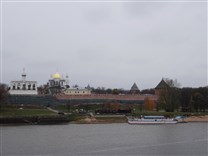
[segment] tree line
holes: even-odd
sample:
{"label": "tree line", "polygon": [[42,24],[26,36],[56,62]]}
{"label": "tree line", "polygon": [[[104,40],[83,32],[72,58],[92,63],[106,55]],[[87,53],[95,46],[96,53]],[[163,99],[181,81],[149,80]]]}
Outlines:
{"label": "tree line", "polygon": [[175,83],[171,80],[167,79],[166,81],[169,87],[165,88],[166,89],[161,90],[158,101],[157,102],[157,110],[164,110],[167,112],[181,111],[182,112],[207,112],[208,110],[208,87],[191,88],[191,87],[178,88],[178,83],[174,84]]}

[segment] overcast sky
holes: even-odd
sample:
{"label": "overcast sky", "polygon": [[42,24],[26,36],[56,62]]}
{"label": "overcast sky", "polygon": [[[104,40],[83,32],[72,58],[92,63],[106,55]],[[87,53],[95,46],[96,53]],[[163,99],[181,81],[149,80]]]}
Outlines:
{"label": "overcast sky", "polygon": [[138,3],[134,2],[127,3],[121,2],[117,3],[113,2],[104,3],[100,2],[64,3],[32,3],[16,2],[8,3],[4,2],[2,8],[3,34],[2,38],[3,82],[8,84],[12,80],[20,80],[23,68],[26,68],[27,80],[36,80],[40,86],[47,82],[56,71],[63,75],[68,73],[71,85],[77,84],[83,88],[89,84],[93,87],[120,88],[129,89],[135,81],[139,89],[154,88],[159,82],[164,77],[178,80],[182,87],[198,87],[207,85],[207,6],[205,2],[167,2],[159,2],[155,3],[151,2],[142,2]]}

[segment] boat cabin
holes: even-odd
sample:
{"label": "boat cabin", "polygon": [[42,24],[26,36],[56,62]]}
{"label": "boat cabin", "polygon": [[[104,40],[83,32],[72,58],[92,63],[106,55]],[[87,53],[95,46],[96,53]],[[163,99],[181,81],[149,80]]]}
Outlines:
{"label": "boat cabin", "polygon": [[145,116],[142,118],[147,119],[165,119],[165,117],[163,116]]}

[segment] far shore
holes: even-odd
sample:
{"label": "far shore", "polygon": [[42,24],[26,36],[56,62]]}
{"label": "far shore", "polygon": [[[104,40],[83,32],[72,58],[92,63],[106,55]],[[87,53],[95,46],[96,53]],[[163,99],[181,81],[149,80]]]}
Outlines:
{"label": "far shore", "polygon": [[[104,124],[123,123],[127,123],[127,119],[125,115],[103,115],[99,115],[91,117],[87,116],[83,117],[77,120],[71,120],[66,119],[66,116],[48,117],[40,118],[42,117],[37,118],[39,122],[38,123],[35,119],[34,121],[34,117],[25,117],[19,118],[15,117],[7,118],[0,118],[0,125],[9,124],[16,124],[14,123],[21,124],[58,124],[62,123],[77,124]],[[208,115],[202,115],[198,116],[195,115],[191,116],[185,117],[183,121],[188,122],[208,122]]]}
{"label": "far shore", "polygon": [[189,122],[208,122],[208,115],[204,115],[202,116],[190,116],[184,119],[184,121]]}
{"label": "far shore", "polygon": [[[118,115],[118,117],[114,116],[115,117],[107,118],[91,117],[86,117],[86,118],[75,121],[71,122],[73,123],[78,124],[102,124],[117,123],[127,123],[127,119],[123,117],[119,117]],[[204,116],[200,115],[202,116],[190,116],[185,118],[184,121],[187,122],[208,122],[208,115],[202,115]]]}

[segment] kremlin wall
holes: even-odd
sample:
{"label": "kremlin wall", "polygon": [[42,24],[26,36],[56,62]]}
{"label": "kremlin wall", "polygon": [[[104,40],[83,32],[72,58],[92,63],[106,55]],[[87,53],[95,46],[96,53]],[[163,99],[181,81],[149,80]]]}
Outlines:
{"label": "kremlin wall", "polygon": [[26,80],[26,74],[24,69],[22,75],[22,80],[15,81],[11,81],[10,85],[9,96],[9,103],[12,104],[36,105],[43,105],[48,106],[62,104],[103,104],[109,101],[116,101],[122,104],[151,104],[150,108],[154,110],[156,107],[156,103],[158,99],[160,90],[164,88],[167,84],[163,80],[159,83],[155,89],[155,94],[139,94],[139,90],[135,82],[127,94],[116,94],[118,95],[110,94],[100,94],[92,93],[90,86],[84,88],[76,87],[71,87],[69,83],[69,78],[67,74],[65,78],[62,78],[58,72],[52,75],[45,86],[41,91],[38,91],[37,82],[35,81],[30,81]]}

